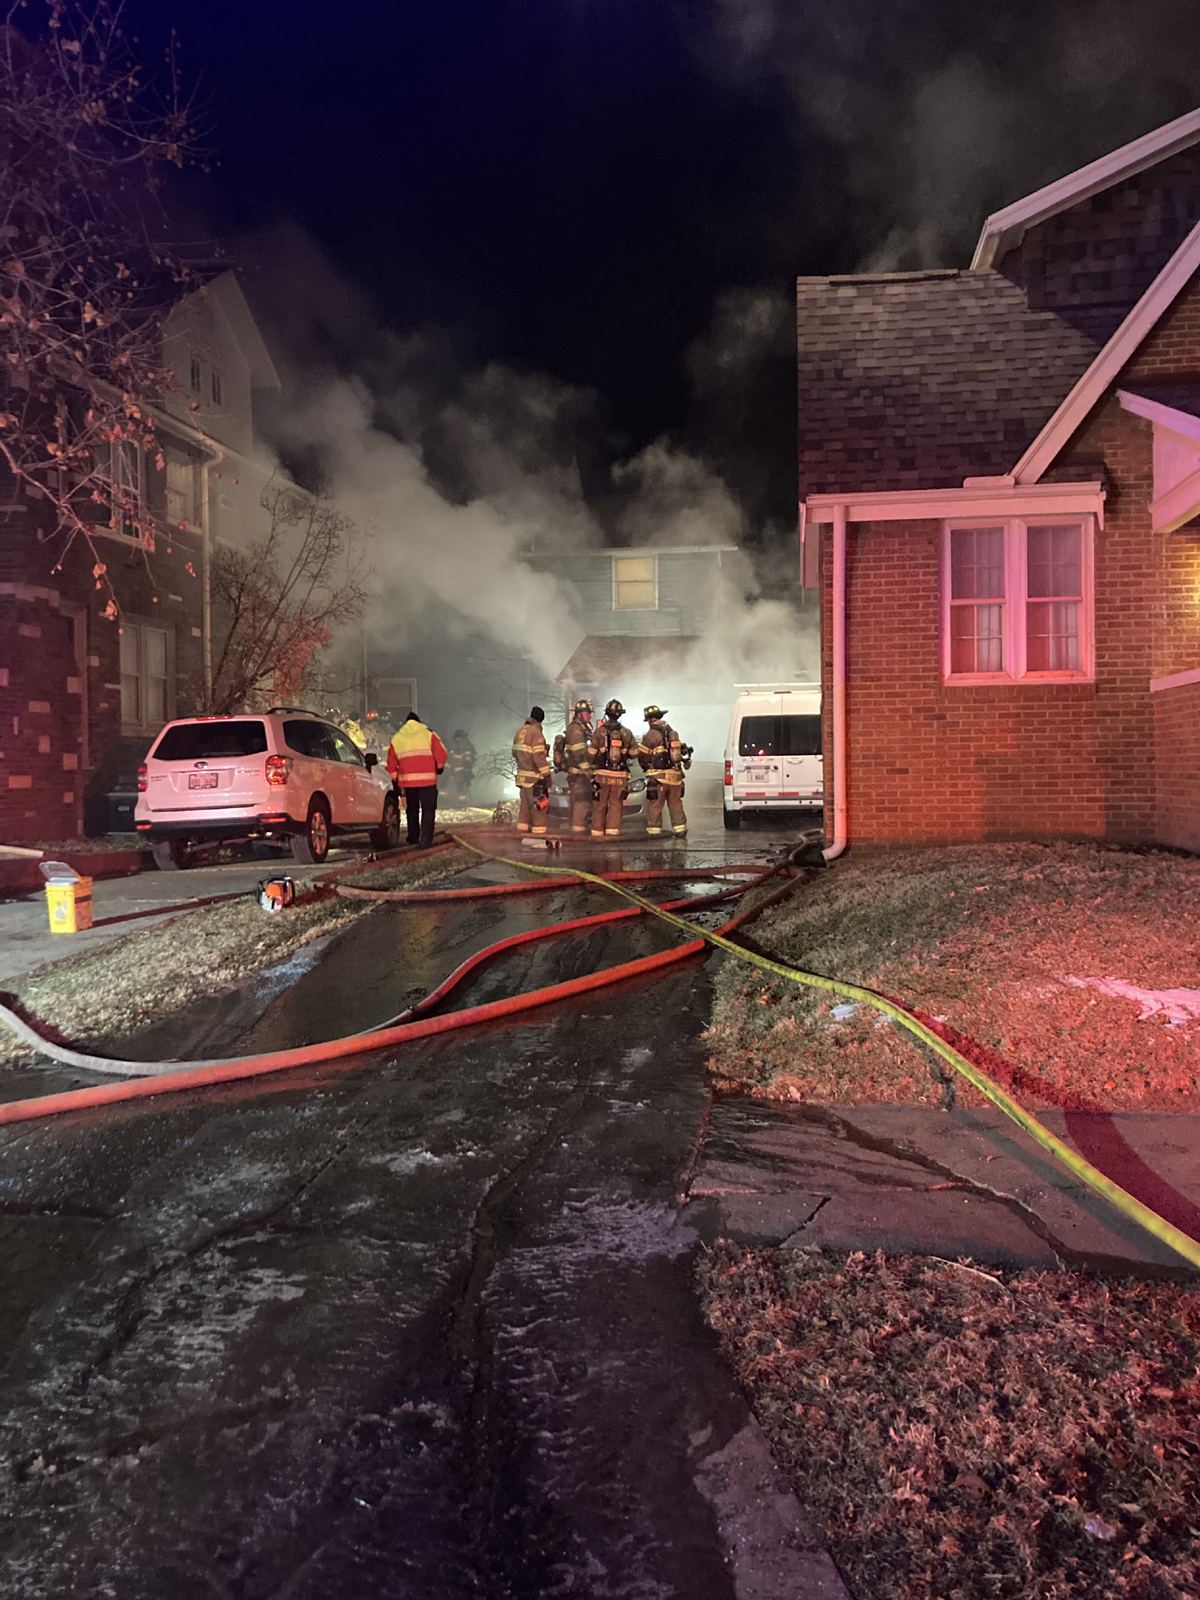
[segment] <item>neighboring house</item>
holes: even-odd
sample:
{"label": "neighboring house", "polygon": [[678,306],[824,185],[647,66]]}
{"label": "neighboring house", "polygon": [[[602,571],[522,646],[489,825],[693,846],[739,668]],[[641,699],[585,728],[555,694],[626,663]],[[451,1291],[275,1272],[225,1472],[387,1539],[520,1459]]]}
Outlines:
{"label": "neighboring house", "polygon": [[583,695],[595,701],[597,718],[609,697],[621,698],[634,728],[641,730],[643,705],[654,700],[670,710],[674,722],[707,762],[720,760],[735,690],[732,665],[723,676],[722,622],[729,611],[740,606],[749,575],[745,556],[735,544],[680,547],[615,548],[576,553],[557,560],[531,558],[531,562],[570,580],[579,595],[576,619],[586,636],[557,675],[564,709]]}
{"label": "neighboring house", "polygon": [[252,391],[279,383],[233,273],[227,271],[173,310],[164,325],[164,358],[179,384],[157,415],[164,468],[132,451],[114,461],[163,529],[150,550],[117,517],[92,531],[121,613],[114,621],[105,614],[109,596],[92,571],[95,558],[81,538],[65,553],[43,526],[44,505],[0,483],[0,840],[16,843],[102,833],[110,828],[108,794],[135,788],[137,763],[164,721],[203,705],[211,658],[208,558],[214,536],[236,543],[253,536],[260,492],[272,469],[254,454]]}
{"label": "neighboring house", "polygon": [[1069,835],[1200,848],[1200,142],[1200,112],[1191,113],[988,218],[970,270],[800,279],[798,287],[800,470],[806,582],[821,588],[830,839],[869,844]]}

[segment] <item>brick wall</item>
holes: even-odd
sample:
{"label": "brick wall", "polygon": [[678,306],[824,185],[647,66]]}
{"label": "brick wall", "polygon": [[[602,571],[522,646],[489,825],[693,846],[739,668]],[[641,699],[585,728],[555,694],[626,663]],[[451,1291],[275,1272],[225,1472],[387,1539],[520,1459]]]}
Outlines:
{"label": "brick wall", "polygon": [[0,839],[9,842],[74,838],[81,833],[83,773],[80,768],[83,738],[81,674],[75,659],[73,622],[59,610],[59,593],[46,587],[8,583],[0,591]]}
{"label": "brick wall", "polygon": [[1156,838],[1162,843],[1200,852],[1200,682],[1157,692],[1153,697],[1157,756],[1156,775],[1156,797],[1157,805]]}

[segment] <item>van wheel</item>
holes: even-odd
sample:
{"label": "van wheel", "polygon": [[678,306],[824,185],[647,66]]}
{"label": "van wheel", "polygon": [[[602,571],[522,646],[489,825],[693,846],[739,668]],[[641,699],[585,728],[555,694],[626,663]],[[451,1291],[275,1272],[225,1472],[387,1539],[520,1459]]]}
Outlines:
{"label": "van wheel", "polygon": [[738,811],[732,811],[723,807],[723,819],[725,829],[735,831],[740,828],[741,822],[741,813]]}
{"label": "van wheel", "polygon": [[172,871],[184,869],[191,865],[192,858],[184,843],[176,840],[152,841],[152,854],[157,868],[161,871]]}
{"label": "van wheel", "polygon": [[397,801],[393,795],[388,795],[385,800],[381,825],[370,833],[370,843],[377,849],[391,850],[398,847],[400,838],[400,822]]}
{"label": "van wheel", "polygon": [[310,805],[304,833],[292,835],[290,843],[292,854],[296,862],[306,865],[316,865],[324,861],[329,851],[330,823],[328,811],[323,801],[315,801]]}

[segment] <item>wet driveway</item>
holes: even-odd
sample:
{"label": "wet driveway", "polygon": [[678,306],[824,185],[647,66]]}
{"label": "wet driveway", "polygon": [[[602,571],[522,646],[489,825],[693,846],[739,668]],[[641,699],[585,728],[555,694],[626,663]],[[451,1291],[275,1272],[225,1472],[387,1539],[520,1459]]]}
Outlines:
{"label": "wet driveway", "polygon": [[[0,1591],[13,1600],[68,1594],[147,1600],[330,1600],[334,1597],[835,1595],[840,1589],[756,1449],[746,1410],[701,1322],[690,1284],[696,1237],[678,1210],[706,1111],[702,1040],[710,977],[702,960],[540,1013],[318,1071],[8,1128],[0,1134],[0,1380],[4,1415],[0,1470]],[[268,1048],[345,1033],[392,1015],[476,949],[519,929],[613,905],[601,892],[557,892],[504,902],[379,910],[305,964],[142,1038],[139,1054],[175,1056]],[[539,947],[493,967],[468,992],[471,1001],[559,980],[663,947],[671,932],[637,923]],[[706,832],[689,844],[688,865],[777,854],[790,835]],[[630,841],[624,864],[662,863],[664,852]],[[46,1089],[83,1080],[46,1070]]]}

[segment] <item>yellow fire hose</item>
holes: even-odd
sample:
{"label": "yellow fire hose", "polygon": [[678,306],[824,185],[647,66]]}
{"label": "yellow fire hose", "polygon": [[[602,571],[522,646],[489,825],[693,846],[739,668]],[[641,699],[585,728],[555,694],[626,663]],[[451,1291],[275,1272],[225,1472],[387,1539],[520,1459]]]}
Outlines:
{"label": "yellow fire hose", "polygon": [[457,844],[487,859],[530,872],[561,876],[567,873],[619,895],[680,930],[765,971],[807,987],[824,990],[870,1006],[893,1019],[920,1043],[926,1046],[987,1097],[1063,1167],[1195,1267],[1200,1269],[1200,1244],[1108,1178],[1048,1130],[987,1075],[903,1007],[869,989],[784,965],[745,949],[725,937],[666,910],[627,887],[579,869],[565,866],[541,867],[526,861],[496,856],[452,834]]}

